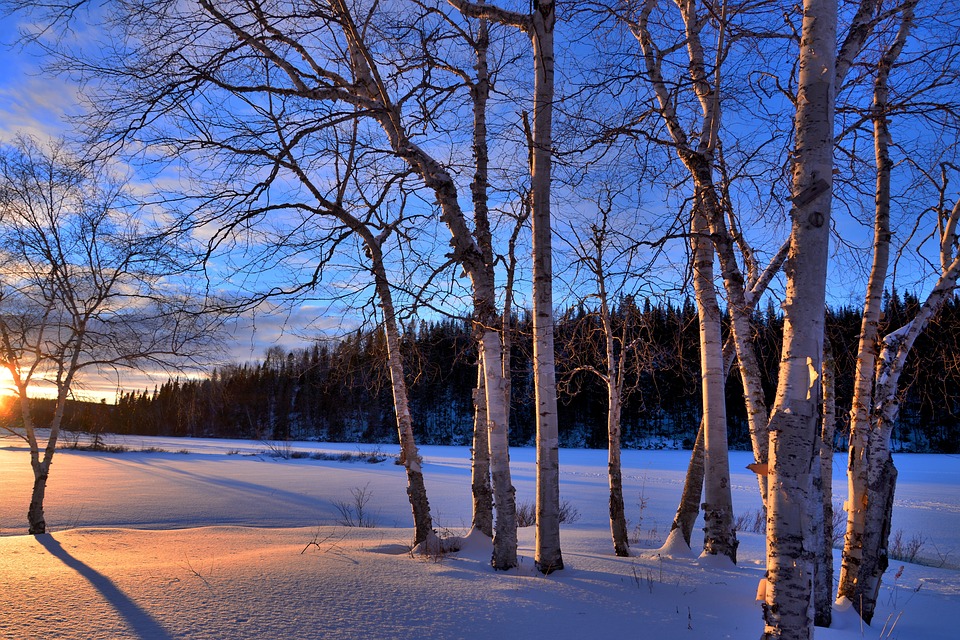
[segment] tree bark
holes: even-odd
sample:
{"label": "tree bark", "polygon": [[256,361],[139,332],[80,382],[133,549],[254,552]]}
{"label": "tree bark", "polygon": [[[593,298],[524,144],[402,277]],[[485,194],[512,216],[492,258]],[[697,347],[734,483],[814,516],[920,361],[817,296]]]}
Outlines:
{"label": "tree bark", "polygon": [[829,627],[832,621],[833,593],[833,496],[832,483],[835,425],[836,421],[835,380],[835,362],[831,344],[825,336],[822,369],[822,388],[823,400],[821,436],[819,446],[820,470],[819,486],[822,505],[822,532],[820,549],[816,555],[816,562],[814,590],[815,626]]}
{"label": "tree bark", "polygon": [[[721,119],[719,93],[720,62],[715,69],[715,83],[711,84],[700,34],[704,21],[697,13],[697,3],[689,1],[677,2],[685,30],[692,89],[701,105],[702,117],[699,137],[695,139],[687,135],[678,116],[676,100],[662,73],[661,62],[648,25],[649,17],[657,0],[647,0],[631,27],[643,50],[645,68],[658,102],[660,115],[676,147],[676,152],[692,178],[701,210],[707,221],[721,267],[721,273],[729,303],[731,330],[739,359],[752,446],[756,463],[767,462],[766,428],[768,416],[761,385],[760,370],[751,340],[750,321],[752,302],[748,296],[744,278],[737,260],[733,240],[725,221],[721,195],[714,179],[714,156]],[[718,59],[722,55],[725,19],[725,15],[719,17]],[[766,504],[766,476],[757,475],[762,501]]]}
{"label": "tree bark", "polygon": [[813,487],[814,464],[818,465],[817,448],[818,388],[824,324],[826,274],[829,240],[833,168],[833,140],[837,6],[836,0],[805,0],[800,46],[799,87],[796,118],[790,253],[786,264],[787,286],[784,307],[784,340],[776,400],[770,421],[767,572],[766,598],[762,604],[765,640],[811,640],[814,626],[812,600],[815,551],[818,547],[811,515],[813,500],[820,500]]}
{"label": "tree bark", "polygon": [[535,560],[538,570],[545,574],[564,569],[560,543],[559,450],[554,342],[552,243],[552,229],[550,203],[552,160],[552,116],[554,92],[554,49],[555,5],[554,0],[533,0],[531,17],[531,33],[534,60],[533,157],[531,172],[532,229],[533,243],[533,310],[534,372],[537,413],[537,490]]}
{"label": "tree bark", "polygon": [[733,515],[727,447],[727,427],[725,405],[725,375],[722,350],[721,325],[722,317],[717,300],[713,277],[713,264],[714,256],[710,240],[705,237],[707,222],[699,208],[698,198],[692,221],[693,280],[697,302],[700,334],[701,368],[704,432],[704,502],[702,506],[705,523],[703,549],[705,554],[726,556],[736,563],[736,551],[738,544],[733,526]]}
{"label": "tree bark", "polygon": [[483,331],[481,342],[482,347],[481,360],[485,369],[486,399],[491,473],[496,511],[492,565],[496,570],[506,570],[517,566],[517,537],[515,491],[510,478],[508,432],[506,422],[506,405],[503,382],[499,333],[493,330]]}
{"label": "tree bark", "polygon": [[[888,270],[891,234],[890,225],[890,194],[893,163],[889,151],[891,140],[888,112],[889,75],[906,41],[912,23],[914,2],[908,2],[904,7],[899,31],[893,44],[881,56],[875,81],[872,104],[876,173],[873,260],[865,297],[851,412],[848,466],[848,512],[837,597],[849,598],[868,624],[872,617],[875,601],[864,581],[865,575],[872,575],[880,564],[886,569],[886,559],[881,560],[876,554],[885,553],[880,541],[882,522],[873,522],[870,518],[883,518],[884,504],[889,497],[884,495],[885,485],[878,486],[881,494],[873,495],[870,470],[893,465],[888,452],[873,449],[870,443],[875,442],[874,402],[879,344],[879,324],[882,308],[882,298]],[[869,544],[866,538],[868,528],[870,532]]]}
{"label": "tree bark", "polygon": [[699,513],[699,507],[703,490],[704,468],[704,423],[701,419],[685,478],[684,485],[678,509],[671,527],[671,533],[678,528],[688,547],[691,546],[692,533]]}
{"label": "tree bark", "polygon": [[32,535],[42,534],[46,533],[46,525],[43,506],[46,487],[49,475],[49,456],[45,456],[46,460],[43,462],[36,462],[32,461],[32,466],[34,474],[34,480],[28,512],[28,533]]}
{"label": "tree bark", "polygon": [[[489,44],[488,24],[481,18],[473,44],[476,58],[476,79],[470,86],[474,117],[473,132],[473,149],[475,165],[474,178],[470,186],[474,212],[475,227],[474,233],[484,264],[485,277],[491,278],[494,259],[488,209],[488,151],[486,111],[490,87],[487,55]],[[493,537],[493,499],[490,481],[490,456],[488,422],[483,363],[478,367],[478,384],[474,392],[475,421],[472,466],[473,526],[488,536]],[[509,390],[507,393],[505,409],[509,409]],[[479,345],[478,353],[484,348]],[[503,424],[507,424],[507,416]]]}
{"label": "tree bark", "polygon": [[422,148],[411,141],[401,122],[399,109],[391,102],[387,88],[376,71],[373,60],[345,2],[341,0],[331,0],[331,8],[337,15],[347,40],[351,65],[356,81],[350,88],[381,107],[374,115],[390,142],[393,152],[411,168],[435,194],[441,211],[441,218],[451,233],[452,256],[470,277],[474,307],[474,319],[486,381],[486,395],[491,471],[496,512],[492,565],[497,570],[507,570],[517,565],[517,542],[515,492],[510,476],[505,401],[503,386],[503,365],[498,332],[492,329],[499,319],[496,309],[494,274],[492,265],[484,259],[483,253],[469,227],[459,203],[456,185],[449,171]]}
{"label": "tree bark", "polygon": [[[949,294],[955,290],[960,272],[960,257],[953,257],[915,317],[906,325],[884,337],[876,373],[876,383],[867,450],[867,501],[862,534],[862,553],[854,602],[859,608],[862,617],[868,623],[872,620],[882,576],[888,565],[887,549],[897,475],[890,447],[892,431],[899,409],[897,390],[906,359],[917,337],[921,334]],[[954,228],[960,213],[960,200],[951,213],[947,228]],[[951,255],[943,255],[945,265]],[[950,248],[953,242],[943,243]]]}
{"label": "tree bark", "polygon": [[379,246],[371,247],[368,241],[368,249],[371,257],[377,293],[383,314],[383,320],[387,346],[387,353],[402,460],[406,471],[407,479],[407,492],[413,515],[415,529],[414,536],[414,546],[427,541],[434,534],[429,504],[422,471],[422,462],[414,437],[404,372],[400,351],[400,333],[396,318],[396,313]]}
{"label": "tree bark", "polygon": [[480,531],[489,537],[493,538],[493,498],[490,477],[490,456],[488,438],[488,428],[483,367],[482,362],[478,368],[478,386],[473,391],[473,402],[475,410],[474,430],[472,451],[471,482],[473,501],[473,508],[472,527]]}
{"label": "tree bark", "polygon": [[[595,266],[599,295],[601,318],[605,338],[606,360],[606,379],[608,406],[607,414],[609,510],[611,532],[615,555],[622,557],[629,557],[629,544],[623,495],[621,461],[621,423],[625,352],[621,351],[618,358],[615,349],[614,328],[612,322],[602,266],[602,238],[596,238],[597,256]],[[626,328],[629,318],[623,318],[625,323],[622,344],[626,338]]]}

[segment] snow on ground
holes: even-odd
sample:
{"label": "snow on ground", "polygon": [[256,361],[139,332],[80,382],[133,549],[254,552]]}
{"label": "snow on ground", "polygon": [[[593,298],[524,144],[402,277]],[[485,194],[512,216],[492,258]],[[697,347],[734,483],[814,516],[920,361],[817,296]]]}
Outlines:
{"label": "snow on ground", "polygon": [[[607,524],[605,451],[562,450],[561,494],[581,516],[561,532],[566,570],[544,578],[533,569],[533,527],[521,529],[521,567],[507,572],[491,571],[489,541],[470,539],[461,552],[437,558],[409,554],[411,532],[403,469],[395,464],[271,458],[263,442],[128,437],[110,439],[131,449],[127,453],[57,452],[51,473],[46,512],[52,535],[27,537],[25,515],[31,478],[28,456],[18,440],[0,439],[0,638],[117,638],[432,638],[521,637],[587,638],[610,634],[659,640],[749,638],[760,636],[760,609],[754,599],[763,564],[763,537],[742,531],[737,567],[661,548],[678,501],[689,451],[624,451],[625,497],[637,542],[631,559],[613,557]],[[894,562],[885,579],[873,628],[862,628],[853,611],[837,611],[833,629],[817,629],[816,638],[851,640],[855,638],[953,639],[960,627],[960,570]],[[925,537],[923,553],[931,563],[960,566],[960,467],[957,456],[897,456],[900,472],[894,529]],[[465,534],[470,517],[468,448],[424,446],[425,478],[437,527],[453,534]],[[511,465],[519,502],[533,501],[534,450],[513,448]],[[369,496],[367,508],[377,528],[353,528],[341,526],[337,502],[351,503],[359,488]],[[755,477],[745,471],[732,474],[736,510],[757,509]],[[371,445],[292,443],[291,450],[309,452],[370,452]],[[838,456],[834,487],[843,492],[842,456]],[[733,453],[731,468],[743,469],[749,454]]]}

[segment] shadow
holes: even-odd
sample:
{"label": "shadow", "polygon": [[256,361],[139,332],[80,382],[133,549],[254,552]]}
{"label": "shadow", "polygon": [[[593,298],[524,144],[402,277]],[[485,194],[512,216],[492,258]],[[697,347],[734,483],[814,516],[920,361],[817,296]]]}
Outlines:
{"label": "shadow", "polygon": [[[132,467],[148,470],[158,477],[177,478],[207,486],[218,487],[238,492],[240,498],[247,500],[258,496],[270,501],[283,500],[286,504],[288,509],[293,510],[297,508],[316,508],[320,500],[319,498],[271,486],[254,483],[234,478],[225,478],[213,475],[206,475],[172,466],[162,465],[163,460],[128,460],[104,459],[104,462],[122,466]],[[175,461],[182,459],[182,455],[171,459]],[[308,520],[307,525],[315,521]],[[359,471],[364,472],[361,467]]]}
{"label": "shadow", "polygon": [[119,589],[111,580],[88,565],[75,558],[50,534],[35,535],[35,539],[52,555],[87,579],[113,607],[139,637],[145,640],[170,640],[171,636],[156,620]]}

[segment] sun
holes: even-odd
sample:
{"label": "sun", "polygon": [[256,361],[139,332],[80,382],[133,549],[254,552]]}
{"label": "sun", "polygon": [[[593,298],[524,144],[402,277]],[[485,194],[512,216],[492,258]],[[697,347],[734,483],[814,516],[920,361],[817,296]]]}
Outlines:
{"label": "sun", "polygon": [[0,423],[7,423],[7,421],[12,415],[15,408],[15,402],[16,398],[5,389],[0,389]]}

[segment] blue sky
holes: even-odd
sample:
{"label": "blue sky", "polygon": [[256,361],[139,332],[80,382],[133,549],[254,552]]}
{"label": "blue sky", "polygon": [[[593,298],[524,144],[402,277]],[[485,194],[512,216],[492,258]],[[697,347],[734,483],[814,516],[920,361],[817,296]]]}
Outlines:
{"label": "blue sky", "polygon": [[[22,48],[10,45],[17,35],[16,19],[6,17],[0,21],[0,52],[0,140],[7,140],[18,131],[42,137],[58,135],[65,131],[64,116],[77,110],[77,88],[62,79],[43,74],[35,47]],[[240,323],[226,355],[226,359],[249,360],[261,357],[268,346],[278,343],[288,346],[301,345],[313,332],[309,329],[298,329],[323,316],[323,306],[299,307],[289,312],[262,312],[254,319]],[[835,257],[832,263],[829,297],[833,304],[859,304],[868,253],[851,251]],[[869,246],[867,227],[854,222],[841,211],[834,217],[844,239],[865,247]],[[91,396],[113,399],[117,384],[113,381],[105,386],[98,382],[88,381]],[[145,379],[138,374],[124,375],[125,389],[150,387],[166,378]],[[768,251],[774,250],[779,242],[777,238],[766,238]],[[445,243],[446,231],[438,228],[438,239]],[[561,211],[557,211],[558,229],[564,224]],[[559,291],[554,294],[558,305],[564,299]],[[555,251],[562,251],[563,242],[556,242]],[[786,225],[780,225],[780,232],[786,234]],[[575,217],[579,212],[575,207],[571,212]],[[651,206],[663,206],[655,202]],[[529,250],[522,248],[521,254]]]}
{"label": "blue sky", "polygon": [[[9,141],[20,132],[43,139],[61,136],[67,131],[65,116],[78,111],[77,89],[70,82],[43,72],[37,46],[12,45],[18,34],[16,19],[5,17],[0,20],[0,141]],[[343,329],[334,321],[321,328],[310,328],[322,314],[320,305],[305,305],[292,309],[265,309],[233,323],[223,361],[241,361],[260,359],[270,345],[278,344],[288,347],[301,346],[321,329],[338,332]],[[98,377],[88,374],[75,389],[78,396],[90,399],[113,401],[118,390],[117,376]],[[135,371],[121,372],[121,389],[128,390],[150,388],[165,381],[168,374],[161,372],[153,374]],[[0,373],[0,394],[10,385],[8,374],[4,371]],[[38,390],[41,395],[49,392]]]}

